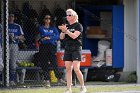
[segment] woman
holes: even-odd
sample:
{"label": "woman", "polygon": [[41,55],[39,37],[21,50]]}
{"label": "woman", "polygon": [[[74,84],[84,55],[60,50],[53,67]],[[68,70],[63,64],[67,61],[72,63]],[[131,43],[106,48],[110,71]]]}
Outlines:
{"label": "woman", "polygon": [[80,70],[81,55],[82,47],[81,48],[82,44],[82,34],[83,28],[81,24],[79,23],[78,22],[78,17],[77,13],[73,10],[72,9],[68,9],[66,12],[66,18],[69,24],[68,25],[64,24],[61,25],[63,26],[59,26],[59,29],[61,29],[60,38],[60,39],[64,39],[65,43],[65,51],[63,60],[65,61],[66,71],[67,87],[67,91],[66,89],[65,93],[72,93],[71,87],[72,83],[72,70],[73,68],[75,72],[80,83],[80,93],[85,93],[87,91],[84,85],[83,75],[82,74]]}
{"label": "woman", "polygon": [[57,51],[56,49],[57,41],[59,38],[59,33],[56,27],[54,25],[53,27],[52,20],[52,19],[50,15],[46,15],[43,20],[44,23],[42,27],[41,25],[39,29],[40,34],[40,38],[41,37],[39,41],[40,41],[39,51],[40,59],[40,63],[41,63],[40,65],[45,73],[45,79],[46,87],[50,87],[50,83],[49,70],[50,65],[53,69],[57,78],[59,79],[59,82],[64,83],[65,83],[61,78],[61,76],[58,70],[57,62],[56,57],[56,51]]}

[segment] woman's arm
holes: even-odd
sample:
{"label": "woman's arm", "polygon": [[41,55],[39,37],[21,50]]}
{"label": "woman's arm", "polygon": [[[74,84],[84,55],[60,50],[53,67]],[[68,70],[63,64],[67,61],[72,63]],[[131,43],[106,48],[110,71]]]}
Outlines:
{"label": "woman's arm", "polygon": [[67,30],[64,32],[72,38],[72,39],[76,39],[81,33],[80,31],[76,31],[73,33],[68,30]]}
{"label": "woman's arm", "polygon": [[77,30],[75,31],[73,32],[75,33],[70,32],[67,28],[66,25],[61,25],[63,26],[59,26],[59,30],[60,28],[61,30],[62,31],[60,35],[62,36],[60,36],[63,40],[66,33],[68,35],[73,39],[76,39],[81,33],[81,32]]}
{"label": "woman's arm", "polygon": [[65,38],[65,34],[66,33],[62,32],[60,34],[60,39],[64,39]]}

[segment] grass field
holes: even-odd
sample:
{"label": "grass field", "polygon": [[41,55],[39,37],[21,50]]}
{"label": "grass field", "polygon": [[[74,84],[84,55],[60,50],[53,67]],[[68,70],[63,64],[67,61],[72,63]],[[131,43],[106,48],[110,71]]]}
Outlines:
{"label": "grass field", "polygon": [[[118,91],[127,91],[136,90],[140,91],[140,85],[91,85],[87,86],[87,88],[88,92],[87,93],[101,92]],[[0,90],[0,93],[64,93],[65,87],[55,87],[46,89],[46,88],[39,87],[37,88],[25,88],[11,89],[4,89]],[[73,93],[79,93],[79,87],[73,87],[72,90],[73,88]]]}

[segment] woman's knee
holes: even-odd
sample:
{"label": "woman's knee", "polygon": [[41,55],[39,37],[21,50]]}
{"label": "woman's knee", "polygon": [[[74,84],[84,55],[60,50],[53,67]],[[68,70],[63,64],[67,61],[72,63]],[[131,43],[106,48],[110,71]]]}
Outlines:
{"label": "woman's knee", "polygon": [[74,68],[74,72],[77,73],[81,72],[80,71],[80,69],[78,68]]}
{"label": "woman's knee", "polygon": [[66,67],[66,72],[72,72],[72,67]]}

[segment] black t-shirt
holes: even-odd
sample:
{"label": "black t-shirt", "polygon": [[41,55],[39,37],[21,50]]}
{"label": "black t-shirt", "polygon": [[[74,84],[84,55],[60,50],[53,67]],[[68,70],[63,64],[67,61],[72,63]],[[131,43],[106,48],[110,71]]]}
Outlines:
{"label": "black t-shirt", "polygon": [[82,44],[82,38],[83,26],[79,23],[77,22],[71,25],[67,25],[69,31],[73,33],[76,31],[82,32],[81,33],[76,39],[72,39],[71,37],[66,34],[65,37],[65,44],[66,46],[70,46],[74,45],[81,46]]}

